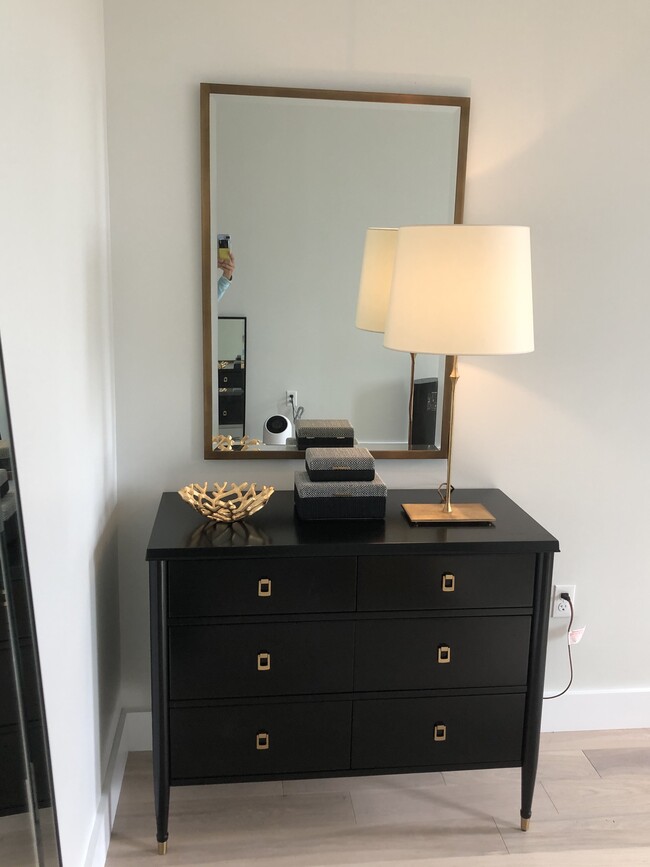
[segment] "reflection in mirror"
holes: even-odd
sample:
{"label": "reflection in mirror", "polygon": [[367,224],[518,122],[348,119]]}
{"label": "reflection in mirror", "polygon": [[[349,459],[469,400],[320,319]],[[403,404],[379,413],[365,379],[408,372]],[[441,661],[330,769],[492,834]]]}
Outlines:
{"label": "reflection in mirror", "polygon": [[[220,433],[221,419],[214,411],[220,354],[219,318],[246,316],[248,333],[243,434],[262,439],[265,420],[275,415],[292,416],[286,394],[295,391],[305,419],[349,419],[357,441],[379,457],[445,457],[448,410],[447,366],[445,357],[418,356],[415,378],[438,381],[435,441],[422,449],[408,449],[410,354],[384,349],[382,335],[363,332],[355,327],[355,310],[367,227],[461,222],[466,155],[469,99],[463,98],[202,85],[202,176],[205,423],[206,457],[223,457],[214,450],[214,435]],[[218,303],[217,234],[228,234],[237,265],[237,277]],[[285,445],[263,445],[244,457],[298,457],[294,438]]]}
{"label": "reflection in mirror", "polygon": [[19,496],[1,351],[0,347],[0,706],[0,864],[21,867],[36,865],[60,865],[60,858],[39,663]]}
{"label": "reflection in mirror", "polygon": [[217,368],[214,383],[216,392],[212,398],[217,417],[213,419],[213,429],[223,437],[231,437],[237,442],[245,435],[246,401],[246,317],[231,317],[219,316],[216,337],[216,348]]}

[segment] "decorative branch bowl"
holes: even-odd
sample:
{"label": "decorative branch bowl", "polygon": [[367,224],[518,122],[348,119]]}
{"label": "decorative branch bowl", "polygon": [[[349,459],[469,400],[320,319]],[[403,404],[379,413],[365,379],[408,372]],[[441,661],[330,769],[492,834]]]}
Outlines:
{"label": "decorative branch bowl", "polygon": [[237,442],[231,435],[220,435],[212,436],[212,447],[213,451],[246,451],[252,448],[255,450],[261,443],[260,439],[255,439],[245,435],[241,437]]}
{"label": "decorative branch bowl", "polygon": [[214,483],[214,493],[207,493],[208,482],[202,485],[195,483],[186,486],[178,492],[182,499],[210,521],[230,523],[246,519],[264,507],[274,492],[274,487],[264,485],[258,493],[255,485],[245,482],[238,484],[226,482],[220,483]]}

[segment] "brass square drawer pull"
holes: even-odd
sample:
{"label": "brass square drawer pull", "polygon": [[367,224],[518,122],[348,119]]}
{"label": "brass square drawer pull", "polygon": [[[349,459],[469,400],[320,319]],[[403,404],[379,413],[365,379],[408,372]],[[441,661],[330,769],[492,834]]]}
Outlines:
{"label": "brass square drawer pull", "polygon": [[265,577],[258,580],[258,597],[270,597],[271,595],[272,583],[270,579]]}
{"label": "brass square drawer pull", "polygon": [[437,742],[441,742],[446,740],[447,733],[447,729],[445,724],[439,723],[434,725],[433,732],[433,740]]}
{"label": "brass square drawer pull", "polygon": [[442,592],[453,592],[455,589],[455,575],[452,573],[444,573],[442,576]]}
{"label": "brass square drawer pull", "polygon": [[270,653],[266,652],[260,652],[257,656],[257,671],[269,671],[271,668],[271,657]]}
{"label": "brass square drawer pull", "polygon": [[438,648],[437,658],[437,662],[440,664],[451,663],[451,648],[446,645],[440,645]]}
{"label": "brass square drawer pull", "polygon": [[268,750],[270,745],[270,736],[268,732],[258,732],[256,736],[256,750]]}

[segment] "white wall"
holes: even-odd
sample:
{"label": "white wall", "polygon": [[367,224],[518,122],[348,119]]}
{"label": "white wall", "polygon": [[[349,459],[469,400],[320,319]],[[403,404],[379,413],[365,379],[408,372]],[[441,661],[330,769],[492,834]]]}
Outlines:
{"label": "white wall", "polygon": [[117,587],[115,442],[109,282],[103,25],[101,0],[13,0],[1,3],[0,62],[2,134],[0,138],[0,319],[38,633],[64,862],[67,867],[79,867],[85,862],[119,707],[119,629]]}
{"label": "white wall", "polygon": [[[578,584],[578,620],[589,628],[575,654],[577,691],[650,687],[646,637],[650,590],[646,537],[648,476],[646,380],[649,362],[647,275],[650,271],[647,151],[650,115],[645,109],[650,81],[650,5],[644,0],[342,0],[239,0],[106,0],[109,145],[116,310],[116,364],[124,701],[129,706],[149,703],[145,547],[160,492],[189,482],[236,477],[290,488],[295,463],[207,464],[202,461],[202,434],[198,84],[202,81],[447,93],[472,96],[465,222],[521,223],[532,227],[537,347],[534,355],[464,362],[458,395],[455,484],[501,487],[560,538],[556,575],[560,582]],[[441,463],[387,462],[379,469],[390,486],[438,484],[445,470]],[[566,674],[565,648],[555,627],[549,655],[548,689],[562,687]]]}

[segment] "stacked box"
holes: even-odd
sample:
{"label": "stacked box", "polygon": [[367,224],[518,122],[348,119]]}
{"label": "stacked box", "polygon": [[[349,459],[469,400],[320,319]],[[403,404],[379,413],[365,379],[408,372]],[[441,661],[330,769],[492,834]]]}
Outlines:
{"label": "stacked box", "polygon": [[295,472],[294,499],[297,515],[304,520],[338,520],[383,519],[385,515],[387,490],[383,481],[375,472],[374,459],[368,450],[363,448],[311,448],[306,451],[306,471]]}
{"label": "stacked box", "polygon": [[385,515],[387,490],[383,481],[377,474],[372,481],[366,482],[343,481],[339,482],[312,482],[306,470],[295,473],[294,492],[294,501],[298,516],[304,520],[365,519],[383,519]]}
{"label": "stacked box", "polygon": [[307,471],[312,481],[372,481],[375,476],[374,458],[368,449],[359,447],[353,448],[310,448],[306,449],[305,462]]}
{"label": "stacked box", "polygon": [[303,450],[314,447],[350,447],[354,445],[354,430],[348,419],[300,419],[296,420],[295,429],[298,449]]}

